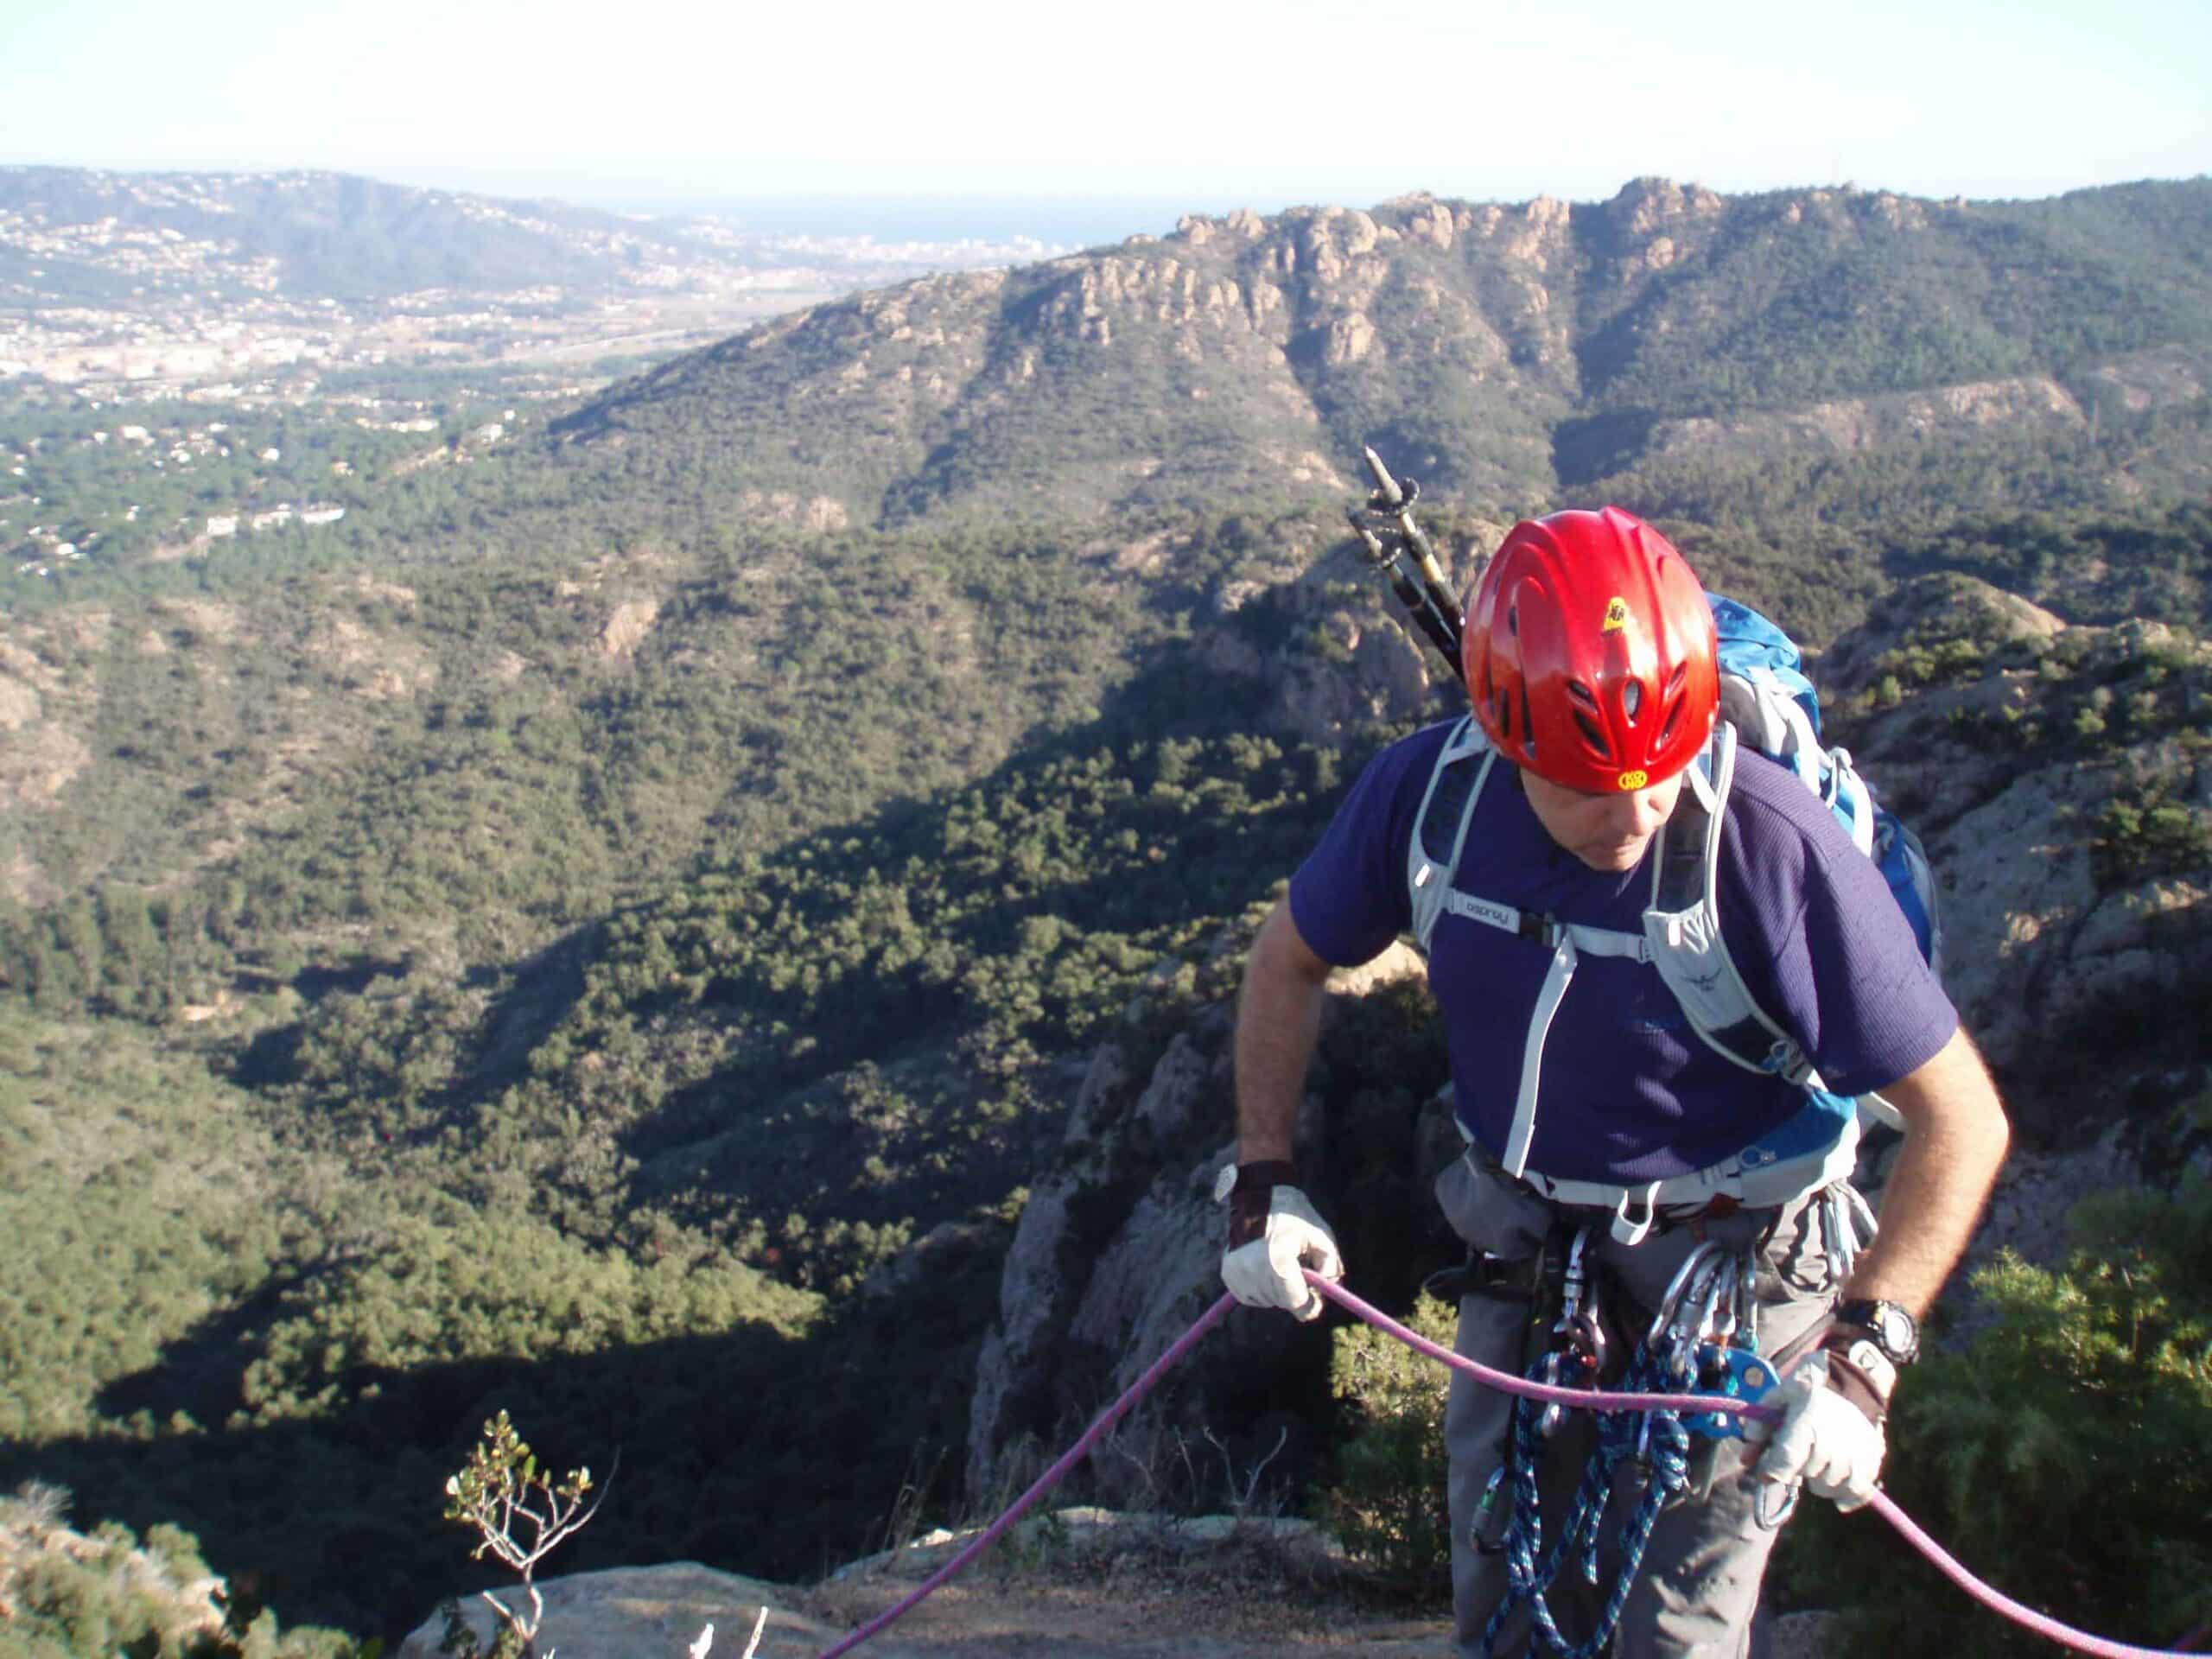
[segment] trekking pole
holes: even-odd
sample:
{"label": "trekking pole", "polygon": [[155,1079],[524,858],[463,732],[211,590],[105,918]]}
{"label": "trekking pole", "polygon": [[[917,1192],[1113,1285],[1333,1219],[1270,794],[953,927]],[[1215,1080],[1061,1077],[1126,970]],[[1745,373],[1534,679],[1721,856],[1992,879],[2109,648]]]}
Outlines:
{"label": "trekking pole", "polygon": [[1365,505],[1347,510],[1347,519],[1367,549],[1370,563],[1385,575],[1415,624],[1445,659],[1455,680],[1461,671],[1459,610],[1429,540],[1413,518],[1412,509],[1418,496],[1418,481],[1408,477],[1401,486],[1371,445],[1363,447],[1363,456],[1376,484]]}

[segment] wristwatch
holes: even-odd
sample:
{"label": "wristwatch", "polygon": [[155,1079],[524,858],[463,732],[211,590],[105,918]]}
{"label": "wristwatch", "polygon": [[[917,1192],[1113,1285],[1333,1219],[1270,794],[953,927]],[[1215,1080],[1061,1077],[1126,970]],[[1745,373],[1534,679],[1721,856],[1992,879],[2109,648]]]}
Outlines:
{"label": "wristwatch", "polygon": [[1836,1312],[1837,1324],[1863,1329],[1893,1365],[1900,1367],[1912,1363],[1918,1357],[1920,1342],[1917,1323],[1909,1310],[1897,1302],[1878,1300],[1857,1300],[1842,1303]]}

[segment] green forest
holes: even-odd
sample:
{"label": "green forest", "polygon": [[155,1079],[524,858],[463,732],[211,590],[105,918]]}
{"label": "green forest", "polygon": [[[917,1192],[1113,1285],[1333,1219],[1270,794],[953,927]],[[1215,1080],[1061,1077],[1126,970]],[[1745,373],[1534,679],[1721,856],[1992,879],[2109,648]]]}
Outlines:
{"label": "green forest", "polygon": [[[0,625],[0,1491],[46,1482],[86,1531],[104,1522],[230,1576],[245,1612],[280,1618],[298,1656],[395,1635],[486,1574],[441,1515],[443,1480],[502,1408],[554,1466],[611,1471],[604,1510],[558,1567],[683,1558],[797,1580],[862,1552],[902,1506],[957,1517],[973,1368],[1027,1191],[1062,1155],[1070,1104],[1103,1039],[1150,1055],[1235,988],[1219,954],[1296,865],[1375,744],[1455,709],[1453,686],[1362,677],[1413,656],[1343,528],[1344,492],[1269,460],[1292,428],[1223,353],[1168,361],[1139,327],[1041,352],[1021,401],[974,397],[941,419],[817,391],[881,319],[857,302],[774,324],[483,443],[470,435],[505,411],[455,392],[429,435],[211,407],[173,434],[193,454],[91,438],[114,413],[27,399],[0,411],[0,454],[23,457],[1,537],[50,518],[92,550],[62,578],[11,582]],[[2212,837],[2199,772],[2212,741],[2212,515],[2202,504],[2206,401],[2175,398],[2055,429],[2008,424],[1857,447],[1647,444],[1660,421],[2036,368],[2083,379],[2113,353],[2200,345],[2199,270],[2144,228],[2197,206],[2158,194],[2011,213],[1931,249],[1852,198],[1802,246],[1783,232],[1784,199],[1747,199],[1641,297],[1597,283],[1620,228],[1577,208],[1581,338],[1573,367],[1526,353],[1507,394],[1478,397],[1463,341],[1404,378],[1296,355],[1324,423],[1300,447],[1381,429],[1438,480],[1421,512],[1459,577],[1518,513],[1606,498],[1654,515],[1713,586],[1757,603],[1816,651],[1878,635],[1884,648],[1829,690],[1834,734],[1871,755],[1953,756],[1983,801],[2025,760],[2110,780],[2081,823],[2100,894],[2204,882]],[[2063,1148],[2115,1124],[2188,1163],[2206,1139],[2202,921],[2175,907],[2173,1005],[2070,1008],[2012,1087],[2030,1142]],[[2202,1325],[2186,1252],[2144,1269],[2172,1294],[2143,1320],[2091,1259],[2000,1276],[2012,1336],[1991,1364],[2142,1395],[2145,1421],[2199,1423]],[[1324,1051],[1319,1085],[1339,1118],[1394,1149],[1346,1166],[1363,1206],[1419,1203],[1395,1154],[1439,1055],[1420,993],[1379,1000]],[[195,517],[315,492],[347,516],[156,557]],[[965,327],[969,276],[907,289],[899,368],[931,372],[930,329]],[[1066,272],[1011,276],[987,346],[1009,378]],[[2201,1204],[2083,1221],[2105,1255],[2202,1232]],[[1375,318],[1414,340],[1442,252],[1410,244]],[[1304,1381],[1329,1446],[1316,1486],[1357,1467],[1361,1412]],[[1838,269],[1895,286],[1897,313],[1814,311]],[[2105,1489],[2067,1459],[2005,1465],[2084,1514]],[[2041,639],[1999,626],[1980,583],[2086,626]],[[1955,1470],[1914,1491],[1934,1520],[1979,1526]],[[1636,315],[1738,318],[1725,341],[1633,327]],[[1407,1304],[1421,1274],[1376,1232],[1358,1243]],[[2082,1567],[2080,1613],[2121,1622],[2105,1560]],[[1955,1375],[1900,1443],[1968,1408]],[[1975,306],[1936,329],[1969,250]],[[852,505],[814,525],[775,491]],[[2039,1565],[2047,1540],[1988,1535]],[[1808,1567],[1793,1594],[1842,1594]]]}

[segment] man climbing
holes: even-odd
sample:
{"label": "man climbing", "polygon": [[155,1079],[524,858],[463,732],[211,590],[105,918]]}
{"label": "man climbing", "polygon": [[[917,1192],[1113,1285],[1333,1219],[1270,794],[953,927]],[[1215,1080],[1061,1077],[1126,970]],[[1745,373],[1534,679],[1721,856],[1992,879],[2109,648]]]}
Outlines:
{"label": "man climbing", "polygon": [[[1455,1113],[1467,1150],[1435,1184],[1446,1217],[1471,1249],[1459,1307],[1459,1351],[1492,1366],[1616,1385],[1628,1363],[1681,1366],[1755,1354],[1777,1372],[1783,1420],[1761,1447],[1709,1438],[1672,1463],[1631,1433],[1592,1562],[1621,1580],[1610,1599],[1587,1582],[1581,1551],[1548,1581],[1535,1572],[1601,1433],[1586,1413],[1516,1419],[1514,1401],[1454,1372],[1446,1417],[1458,1652],[1605,1651],[1646,1656],[1743,1656],[1765,1561],[1799,1485],[1854,1509],[1877,1484],[1889,1390],[1917,1351],[1917,1326],[1966,1245],[2005,1150],[2008,1129],[1994,1087],[1877,867],[1815,792],[1723,722],[1714,619],[1697,577],[1662,536],[1611,507],[1519,524],[1484,571],[1463,620],[1462,663],[1475,717],[1419,731],[1373,760],[1254,943],[1235,1039],[1239,1147],[1223,1279],[1241,1301],[1315,1318],[1321,1302],[1300,1272],[1342,1273],[1331,1229],[1297,1184],[1293,1135],[1329,972],[1371,959],[1408,930],[1422,935],[1451,1058]],[[1872,1243],[1848,1179],[1858,1131],[1849,1097],[1879,1092],[1905,1129]],[[1636,1538],[1637,1469],[1668,1481]]]}

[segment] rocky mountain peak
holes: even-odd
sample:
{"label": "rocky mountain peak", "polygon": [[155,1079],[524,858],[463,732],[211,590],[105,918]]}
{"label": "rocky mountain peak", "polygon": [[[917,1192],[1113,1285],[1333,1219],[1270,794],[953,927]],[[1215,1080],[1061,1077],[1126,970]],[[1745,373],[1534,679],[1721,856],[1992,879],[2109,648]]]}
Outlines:
{"label": "rocky mountain peak", "polygon": [[1605,207],[1609,220],[1619,233],[1630,237],[1649,236],[1677,220],[1717,217],[1726,207],[1719,195],[1694,182],[1684,186],[1662,177],[1648,176],[1630,181]]}

